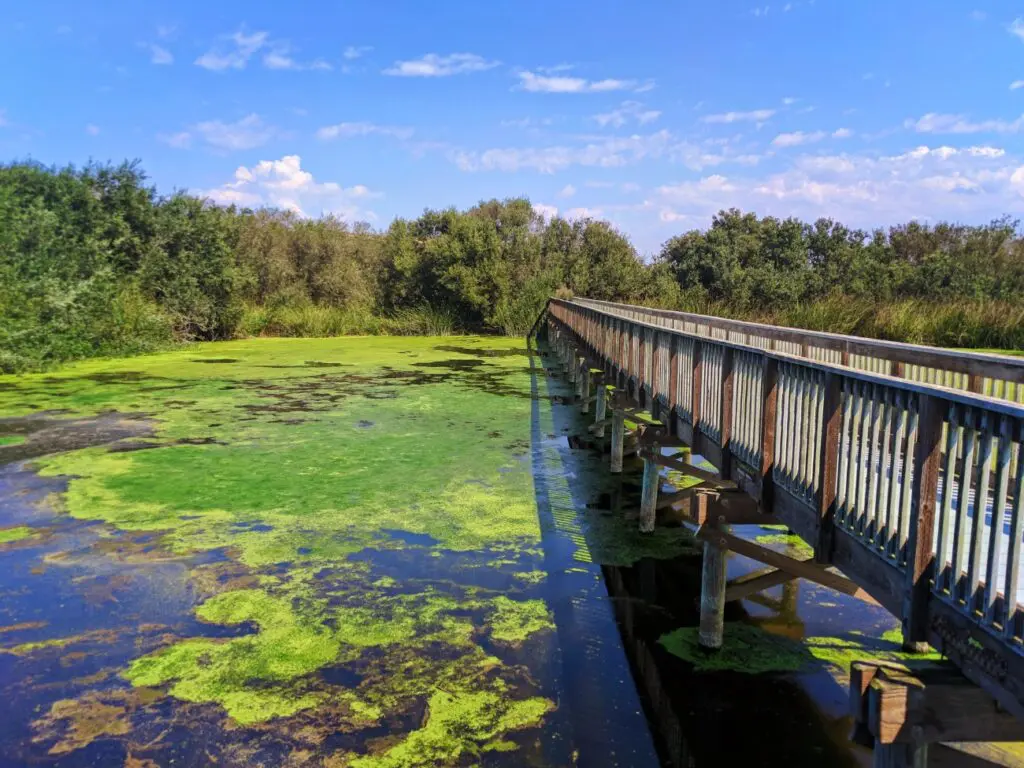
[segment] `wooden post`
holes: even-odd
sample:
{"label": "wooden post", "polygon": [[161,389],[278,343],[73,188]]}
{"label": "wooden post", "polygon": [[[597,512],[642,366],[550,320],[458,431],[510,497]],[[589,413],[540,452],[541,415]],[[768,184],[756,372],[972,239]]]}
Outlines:
{"label": "wooden post", "polygon": [[569,381],[574,384],[577,382],[578,376],[578,365],[579,359],[574,345],[570,344],[569,354],[567,362],[568,374]]}
{"label": "wooden post", "polygon": [[837,374],[827,373],[824,380],[823,420],[821,435],[818,504],[818,536],[815,549],[815,560],[820,563],[831,563],[834,533],[834,523],[837,489],[837,480],[842,421],[841,400],[841,379]]}
{"label": "wooden post", "polygon": [[890,361],[890,375],[897,378],[905,378],[906,373],[905,368],[905,363],[901,361],[892,360],[894,361]]}
{"label": "wooden post", "polygon": [[607,397],[607,388],[602,377],[597,382],[596,391],[595,424],[602,424],[593,431],[595,437],[604,439],[605,435],[605,427],[603,423],[606,419]]}
{"label": "wooden post", "polygon": [[624,410],[620,407],[614,407],[613,412],[611,444],[610,472],[616,474],[621,473],[623,468],[623,454],[625,426],[625,415]]}
{"label": "wooden post", "polygon": [[982,375],[978,374],[970,374],[968,380],[968,391],[976,393],[983,393],[984,386],[984,379]]}
{"label": "wooden post", "polygon": [[[721,648],[724,640],[724,617],[725,603],[727,552],[711,541],[705,541],[703,554],[701,595],[700,602],[699,645],[710,650],[717,650]],[[707,511],[708,498],[706,494],[697,494],[698,515],[705,518]],[[720,531],[727,527],[722,520],[709,520],[708,524]]]}
{"label": "wooden post", "polygon": [[[639,525],[640,533],[652,533],[655,528],[657,501],[660,479],[660,468],[651,458],[645,455],[643,460],[644,464]],[[656,455],[661,451],[656,443],[649,447],[649,452]]]}
{"label": "wooden post", "polygon": [[589,361],[584,361],[580,385],[582,401],[582,406],[581,413],[588,414],[590,409],[589,404],[591,385],[591,373]]}
{"label": "wooden post", "polygon": [[702,356],[702,344],[695,339],[694,342],[693,361],[692,380],[692,395],[691,406],[693,435],[695,440],[698,433],[698,426],[700,419],[702,400],[702,375],[703,371]]}
{"label": "wooden post", "polygon": [[720,444],[721,448],[721,461],[720,472],[723,478],[730,479],[732,467],[732,453],[730,447],[733,417],[734,384],[735,380],[733,368],[733,351],[731,347],[725,347],[723,352],[722,371],[723,382],[721,404],[722,410],[720,422],[721,426]]}
{"label": "wooden post", "polygon": [[928,744],[901,743],[883,744],[876,741],[872,755],[872,768],[927,768],[928,762]]}
{"label": "wooden post", "polygon": [[778,364],[776,359],[766,356],[763,361],[762,378],[762,393],[761,466],[760,470],[761,480],[760,505],[761,511],[766,514],[772,514],[774,510],[774,481],[773,477],[778,387]]}
{"label": "wooden post", "polygon": [[902,619],[904,646],[908,650],[924,652],[928,647],[928,603],[930,599],[930,581],[934,567],[933,540],[939,476],[942,457],[942,441],[944,418],[940,400],[928,395],[919,395],[918,439],[915,451],[913,481],[911,496],[911,516],[907,549],[906,578]]}

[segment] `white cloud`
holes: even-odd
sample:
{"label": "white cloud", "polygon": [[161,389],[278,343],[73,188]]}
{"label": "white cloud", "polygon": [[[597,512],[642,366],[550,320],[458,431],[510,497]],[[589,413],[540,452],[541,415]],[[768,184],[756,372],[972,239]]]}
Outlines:
{"label": "white cloud", "polygon": [[550,220],[558,215],[559,210],[556,206],[534,203],[532,207],[536,213],[545,218]]}
{"label": "white cloud", "polygon": [[259,115],[251,114],[233,123],[226,123],[220,120],[205,121],[192,126],[188,130],[170,134],[161,134],[157,137],[171,147],[185,149],[190,147],[194,139],[200,139],[210,146],[222,150],[246,150],[262,146],[278,134],[277,128],[264,124]]}
{"label": "white cloud", "polygon": [[997,119],[986,120],[978,122],[972,122],[963,115],[929,113],[916,120],[910,119],[905,121],[904,126],[919,133],[945,133],[958,134],[981,133],[1018,133],[1024,126],[1024,114],[1012,121]]}
{"label": "white cloud", "polygon": [[634,101],[626,101],[621,104],[619,108],[607,113],[594,115],[593,119],[602,127],[612,126],[617,128],[621,127],[631,120],[636,120],[641,126],[656,120],[663,114],[656,110],[645,110],[642,103]]}
{"label": "white cloud", "polygon": [[412,128],[381,125],[365,122],[345,122],[323,127],[317,131],[317,139],[328,140],[350,138],[374,135],[388,136],[404,140],[411,138],[414,132]]}
{"label": "white cloud", "polygon": [[840,128],[832,133],[832,138],[841,139],[849,138],[853,136],[853,130],[846,128]]}
{"label": "white cloud", "polygon": [[562,198],[570,198],[574,196],[577,192],[576,188],[572,184],[568,184],[559,192],[558,196]]}
{"label": "white cloud", "polygon": [[592,81],[583,78],[564,76],[548,76],[538,75],[532,72],[525,71],[518,73],[521,89],[529,92],[548,93],[594,93],[633,90],[640,93],[653,88],[652,82],[640,86],[635,80],[607,79]]}
{"label": "white cloud", "polygon": [[362,57],[366,54],[374,50],[372,46],[350,46],[346,47],[343,53],[343,58],[350,61],[358,59]]}
{"label": "white cloud", "polygon": [[788,133],[781,133],[772,141],[772,145],[781,148],[789,147],[818,142],[825,138],[826,134],[822,131],[818,131],[807,133],[799,131]]}
{"label": "white cloud", "polygon": [[178,133],[168,134],[161,134],[157,136],[159,140],[167,144],[173,148],[182,149],[186,149],[191,146],[192,138],[192,134],[186,130]]}
{"label": "white cloud", "polygon": [[564,218],[571,220],[594,219],[601,219],[603,214],[601,210],[584,207],[577,207],[565,211]]}
{"label": "white cloud", "polygon": [[149,51],[151,63],[155,65],[171,65],[174,61],[174,57],[167,49],[155,44],[149,44],[145,46]]}
{"label": "white cloud", "polygon": [[244,69],[252,57],[268,43],[269,35],[266,31],[259,31],[248,34],[242,29],[229,35],[222,36],[222,41],[228,44],[217,47],[203,54],[194,61],[196,65],[212,71],[223,71],[229,69]]}
{"label": "white cloud", "polygon": [[1024,87],[1024,80],[1015,80],[1010,84],[1009,89],[1012,90],[1017,90]]}
{"label": "white cloud", "polygon": [[776,109],[761,109],[743,112],[735,111],[724,113],[707,115],[701,118],[701,122],[712,124],[731,124],[737,122],[764,122],[768,120],[776,114]]}
{"label": "white cloud", "polygon": [[90,136],[98,136],[101,132],[98,126],[90,123],[85,126],[85,132]]}
{"label": "white cloud", "polygon": [[483,71],[499,66],[500,62],[494,61],[488,61],[479,55],[468,53],[456,53],[445,56],[430,53],[417,60],[397,61],[390,67],[384,70],[384,74],[393,76],[416,77],[439,77]]}
{"label": "white cloud", "polygon": [[1011,24],[1008,29],[1010,33],[1016,36],[1022,40],[1024,40],[1024,18],[1018,16]]}
{"label": "white cloud", "polygon": [[673,138],[669,131],[663,130],[652,134],[603,138],[583,145],[538,147],[500,148],[477,151],[457,150],[449,152],[449,157],[461,170],[469,172],[490,171],[513,172],[523,170],[530,170],[547,174],[554,173],[574,165],[590,167],[619,167],[647,158],[665,157],[674,145]]}
{"label": "white cloud", "polygon": [[196,59],[195,64],[206,69],[219,72],[231,69],[240,70],[245,69],[251,59],[258,53],[262,52],[262,62],[267,69],[300,71],[305,70],[329,70],[333,67],[327,62],[321,59],[308,62],[300,62],[293,57],[290,44],[284,40],[271,40],[267,31],[257,31],[249,34],[243,28],[231,34],[221,36],[219,44]]}
{"label": "white cloud", "polygon": [[703,227],[719,209],[735,207],[764,215],[795,216],[809,221],[825,215],[849,225],[868,228],[915,219],[937,220],[988,221],[997,213],[1024,213],[1024,166],[1019,158],[1007,159],[1005,150],[990,146],[936,147],[921,146],[892,156],[860,155],[806,155],[797,157],[783,170],[764,176],[713,175],[656,188],[647,201],[663,223]]}
{"label": "white cloud", "polygon": [[247,207],[267,206],[289,210],[303,216],[334,214],[350,219],[373,219],[377,217],[372,211],[361,209],[362,201],[380,196],[361,184],[346,188],[335,182],[317,182],[311,173],[302,168],[300,155],[287,155],[278,160],[264,160],[251,167],[240,166],[235,172],[234,180],[214,189],[208,190],[203,194],[215,203],[227,205],[235,204]]}
{"label": "white cloud", "polygon": [[790,106],[797,103],[798,99],[794,97],[786,97],[781,100],[784,106]]}
{"label": "white cloud", "polygon": [[751,14],[756,17],[767,17],[769,13],[770,9],[769,4],[764,6],[756,7],[751,10]]}

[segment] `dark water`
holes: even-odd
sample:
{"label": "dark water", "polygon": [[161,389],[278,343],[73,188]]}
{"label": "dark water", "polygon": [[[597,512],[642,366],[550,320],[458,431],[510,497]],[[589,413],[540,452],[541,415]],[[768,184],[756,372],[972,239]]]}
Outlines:
{"label": "dark water", "polygon": [[[628,463],[622,478],[609,478],[605,458],[582,436],[588,421],[571,402],[571,387],[544,369],[550,358],[528,357],[531,372],[529,460],[542,532],[540,552],[501,553],[510,561],[495,568],[493,552],[437,553],[431,537],[395,530],[382,532],[403,543],[401,548],[367,550],[352,558],[372,563],[373,578],[389,577],[411,593],[431,589],[458,597],[473,588],[546,600],[558,628],[518,649],[484,649],[530,670],[522,688],[557,702],[539,737],[535,733],[513,754],[488,754],[479,764],[498,766],[853,766],[866,757],[847,741],[846,688],[825,670],[796,675],[749,675],[739,672],[699,673],[657,644],[662,634],[697,622],[700,558],[641,559],[630,566],[601,564],[600,545],[576,525],[579,518],[637,506],[639,463]],[[39,478],[24,462],[0,466],[0,517],[6,525],[29,524],[46,534],[4,552],[0,626],[18,625],[16,643],[79,635],[78,641],[27,656],[0,653],[0,765],[120,766],[130,759],[154,761],[132,765],[287,765],[298,744],[294,732],[260,728],[225,729],[222,713],[215,705],[191,705],[168,698],[142,702],[119,674],[132,660],[167,643],[169,637],[228,637],[255,631],[254,627],[207,624],[193,618],[194,608],[210,595],[194,577],[203,572],[219,582],[246,576],[223,552],[180,558],[155,548],[147,534],[124,535],[103,524],[74,520],[54,512],[46,498],[64,489],[63,481]],[[759,600],[730,605],[727,619],[756,622],[796,639],[858,629],[874,631],[893,625],[885,612],[817,587],[791,583]],[[80,749],[49,755],[53,740],[32,726],[57,700],[93,695],[96,699],[99,734]],[[409,380],[396,375],[392,384],[424,385],[456,376],[501,395],[510,388],[486,370],[486,353],[451,345],[451,354],[477,354],[480,361],[445,361]],[[353,737],[339,730],[309,747],[314,754],[361,747],[364,740],[415,728],[425,713],[422,708]],[[368,670],[348,663],[319,670],[325,684],[356,687]],[[542,569],[547,578],[525,589],[514,573]],[[749,562],[733,558],[729,576],[753,569]],[[239,531],[260,532],[261,521],[238,523]],[[345,575],[322,574],[325,585]]]}

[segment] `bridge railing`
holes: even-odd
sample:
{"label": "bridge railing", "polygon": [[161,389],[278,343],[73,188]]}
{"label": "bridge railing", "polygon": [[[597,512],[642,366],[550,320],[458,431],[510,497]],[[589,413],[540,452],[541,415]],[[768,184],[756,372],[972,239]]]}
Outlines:
{"label": "bridge railing", "polygon": [[[682,318],[667,316],[658,325],[643,311],[584,300],[549,302],[552,332],[569,335],[590,360],[722,472],[759,500],[762,508],[814,545],[818,561],[839,567],[903,622],[906,643],[931,642],[1015,713],[1024,716],[1024,618],[1020,563],[1024,533],[1024,405],[856,368],[791,353],[797,332],[781,329],[773,350],[769,333],[740,340],[699,333]],[[970,375],[991,375],[989,369],[970,367]],[[819,334],[807,340],[807,347],[821,343]]]}
{"label": "bridge railing", "polygon": [[1024,359],[1005,355],[943,349],[927,346],[875,340],[860,337],[779,327],[715,317],[579,298],[575,303],[660,326],[675,328],[695,335],[737,342],[750,346],[931,384],[970,391],[1016,402],[1024,402]]}

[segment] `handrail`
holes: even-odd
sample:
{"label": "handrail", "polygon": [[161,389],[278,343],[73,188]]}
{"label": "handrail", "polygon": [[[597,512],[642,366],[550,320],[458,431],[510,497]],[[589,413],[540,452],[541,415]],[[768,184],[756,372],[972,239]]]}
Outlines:
{"label": "handrail", "polygon": [[1024,401],[1024,357],[956,350],[823,332],[795,329],[676,311],[643,307],[578,297],[573,303],[624,314],[632,319],[646,319],[656,325],[687,330],[689,325],[698,335],[736,340],[733,336],[741,336],[749,345],[772,350],[780,347],[798,356],[824,360],[838,364],[957,389],[963,389],[1017,402]]}
{"label": "handrail", "polygon": [[[575,347],[691,446],[813,546],[819,562],[836,565],[903,620],[906,643],[930,642],[964,667],[965,674],[995,692],[1006,707],[1024,716],[1024,441],[1024,405],[985,394],[860,367],[808,351],[829,341],[872,346],[870,341],[850,337],[785,330],[786,340],[772,345],[763,325],[747,324],[741,338],[719,338],[692,325],[693,316],[594,301],[550,299],[547,325],[556,345]],[[900,363],[910,367],[926,352],[933,364],[966,359],[974,366],[987,365],[988,354],[951,353],[882,341],[873,351],[875,355],[905,353]],[[1011,359],[1010,369],[1024,371],[1024,363]]]}

